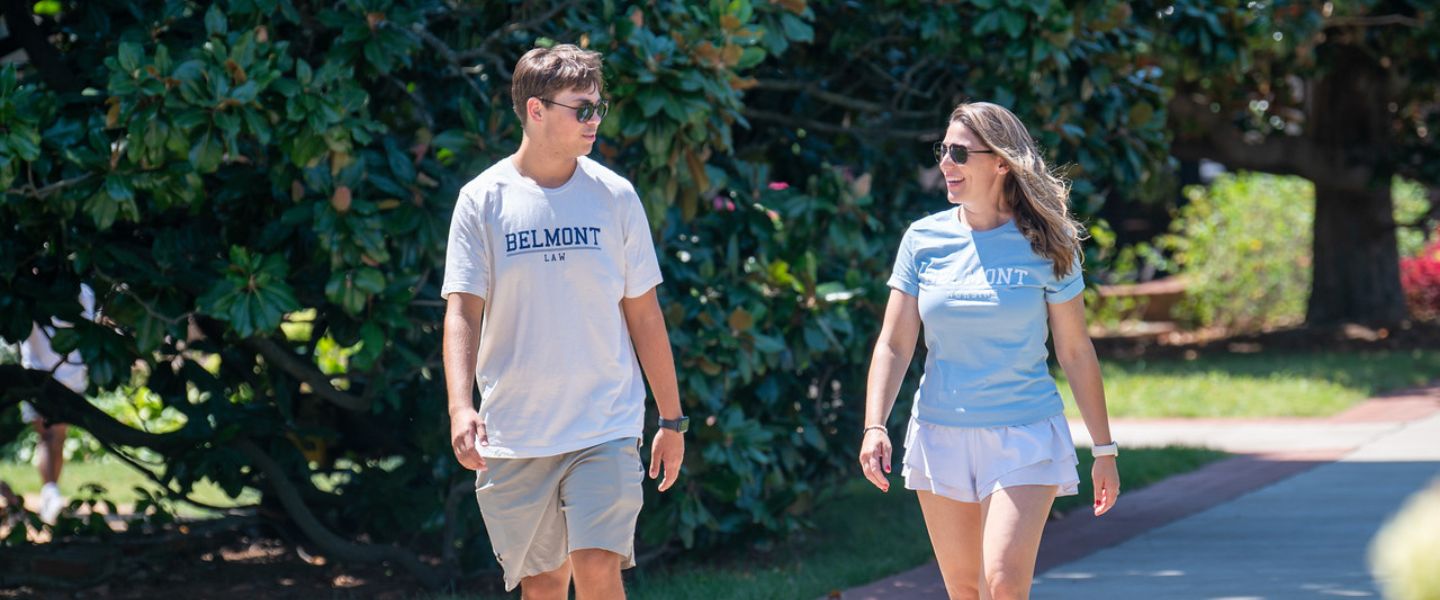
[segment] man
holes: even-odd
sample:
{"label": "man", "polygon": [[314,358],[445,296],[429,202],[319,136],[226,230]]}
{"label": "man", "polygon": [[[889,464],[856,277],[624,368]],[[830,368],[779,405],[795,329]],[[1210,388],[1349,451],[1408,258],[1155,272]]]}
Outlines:
{"label": "man", "polygon": [[[600,121],[606,115],[600,55],[571,45],[532,49],[517,62],[512,79],[512,103],[524,129],[520,149],[463,187],[452,218],[442,294],[447,300],[444,334],[444,354],[453,451],[461,465],[479,471],[476,497],[508,590],[520,585],[525,599],[567,598],[572,575],[578,599],[625,597],[619,571],[634,566],[634,530],[641,504],[644,469],[638,448],[643,429],[645,389],[640,377],[642,365],[656,400],[661,426],[652,443],[649,476],[664,474],[660,492],[674,485],[682,463],[687,420],[681,413],[673,359],[655,288],[662,280],[644,209],[631,183],[589,158]],[[478,383],[483,401],[475,409],[471,390]]]}
{"label": "man", "polygon": [[[30,403],[22,402],[20,406],[22,413],[22,421],[32,425],[39,436],[36,451],[37,465],[43,484],[40,495],[39,515],[42,522],[53,525],[65,506],[65,502],[58,485],[64,462],[64,444],[68,431],[67,424],[47,421]],[[24,368],[51,372],[54,379],[76,393],[83,395],[88,387],[88,373],[78,351],[72,351],[66,356],[59,355],[52,348],[51,341],[58,328],[73,327],[70,323],[54,318],[49,326],[34,324],[30,335],[21,345],[21,363]],[[95,320],[95,299],[93,290],[87,285],[82,284],[79,299],[82,306],[82,318]]]}

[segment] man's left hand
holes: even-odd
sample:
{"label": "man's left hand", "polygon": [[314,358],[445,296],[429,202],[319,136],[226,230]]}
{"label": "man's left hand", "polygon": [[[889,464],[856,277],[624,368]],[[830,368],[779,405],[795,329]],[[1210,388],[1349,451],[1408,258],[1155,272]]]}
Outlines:
{"label": "man's left hand", "polygon": [[663,467],[664,477],[657,490],[664,493],[674,484],[678,477],[684,457],[684,435],[674,430],[661,427],[653,439],[649,475],[652,480],[659,477]]}

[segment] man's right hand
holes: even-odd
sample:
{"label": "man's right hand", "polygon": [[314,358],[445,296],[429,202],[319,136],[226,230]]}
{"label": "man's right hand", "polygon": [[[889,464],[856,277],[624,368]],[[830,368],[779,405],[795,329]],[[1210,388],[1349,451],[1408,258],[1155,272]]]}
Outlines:
{"label": "man's right hand", "polygon": [[485,470],[486,466],[484,458],[480,455],[476,443],[482,446],[489,445],[485,425],[475,409],[467,409],[451,414],[451,428],[452,448],[456,458],[465,468],[476,471]]}

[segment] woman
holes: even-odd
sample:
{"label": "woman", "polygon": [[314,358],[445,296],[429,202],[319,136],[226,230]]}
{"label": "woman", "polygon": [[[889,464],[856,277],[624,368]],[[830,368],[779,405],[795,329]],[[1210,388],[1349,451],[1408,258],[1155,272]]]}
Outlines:
{"label": "woman", "polygon": [[1082,228],[1067,214],[1068,182],[1050,173],[1024,125],[1009,110],[990,103],[967,103],[954,109],[944,140],[935,146],[949,201],[958,207],[916,221],[904,235],[889,285],[892,289],[868,377],[865,429],[859,460],[866,478],[888,492],[892,450],[886,423],[924,323],[927,360],[906,433],[903,473],[906,488],[916,491],[950,598],[1027,598],[1043,527],[1055,496],[1077,494],[1078,481],[1075,451],[1056,386],[1047,369],[1046,334],[1054,336],[1057,359],[1068,377],[1081,414],[1096,445],[1092,473],[1097,517],[1114,506],[1119,490],[1115,444],[1111,441],[1098,362],[1086,330],[1080,264]]}

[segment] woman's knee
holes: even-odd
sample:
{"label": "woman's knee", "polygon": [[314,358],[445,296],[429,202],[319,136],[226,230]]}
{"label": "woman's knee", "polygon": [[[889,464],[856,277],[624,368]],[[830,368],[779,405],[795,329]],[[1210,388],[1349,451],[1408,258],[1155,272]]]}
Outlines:
{"label": "woman's knee", "polygon": [[948,578],[945,582],[946,591],[949,600],[981,600],[978,578],[965,582],[951,582]]}
{"label": "woman's knee", "polygon": [[1031,577],[1017,572],[1016,570],[1001,567],[993,570],[987,570],[986,577],[986,587],[992,600],[1022,600],[1028,598],[1031,585]]}

